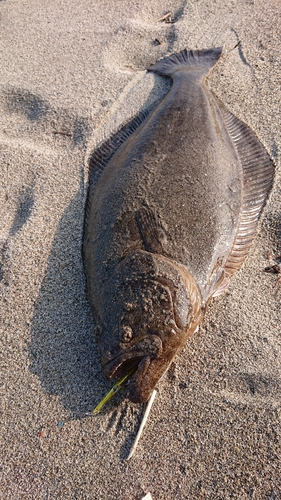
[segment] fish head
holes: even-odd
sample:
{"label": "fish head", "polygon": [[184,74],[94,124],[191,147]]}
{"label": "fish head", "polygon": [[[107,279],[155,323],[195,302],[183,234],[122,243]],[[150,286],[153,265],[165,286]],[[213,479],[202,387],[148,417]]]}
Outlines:
{"label": "fish head", "polygon": [[156,254],[143,251],[135,251],[120,262],[112,280],[108,283],[107,292],[103,299],[105,315],[100,328],[99,344],[104,372],[108,378],[115,378],[120,377],[136,366],[136,370],[129,383],[129,399],[135,402],[143,402],[147,401],[156,384],[168,368],[175,355],[184,345],[188,336],[193,332],[198,323],[194,327],[194,320],[198,318],[198,312],[201,308],[201,295],[197,297],[190,285],[189,274],[184,275],[184,269],[180,269],[176,263]]}

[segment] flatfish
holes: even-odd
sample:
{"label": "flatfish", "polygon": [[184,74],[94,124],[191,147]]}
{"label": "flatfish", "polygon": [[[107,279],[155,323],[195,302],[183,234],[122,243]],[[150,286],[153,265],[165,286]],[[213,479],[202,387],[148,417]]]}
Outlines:
{"label": "flatfish", "polygon": [[149,70],[172,78],[172,87],[163,99],[153,110],[141,113],[94,152],[90,164],[90,176],[83,235],[83,256],[88,295],[95,322],[95,335],[100,349],[103,371],[108,378],[118,378],[136,366],[136,370],[129,383],[129,398],[135,402],[145,402],[172,361],[202,320],[208,301],[225,290],[231,276],[242,264],[254,238],[258,221],[273,183],[274,166],[267,152],[251,129],[227,110],[225,106],[205,84],[205,77],[221,56],[222,47],[208,50],[190,51],[184,50],[152,65]]}

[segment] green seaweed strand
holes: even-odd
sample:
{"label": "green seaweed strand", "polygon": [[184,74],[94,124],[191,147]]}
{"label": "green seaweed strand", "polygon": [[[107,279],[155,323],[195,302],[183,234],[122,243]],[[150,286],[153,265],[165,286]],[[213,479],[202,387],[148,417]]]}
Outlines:
{"label": "green seaweed strand", "polygon": [[121,389],[136,370],[137,367],[133,367],[128,373],[124,375],[119,379],[105,396],[98,404],[94,409],[93,412],[94,416],[95,415],[100,412],[100,411],[107,402]]}

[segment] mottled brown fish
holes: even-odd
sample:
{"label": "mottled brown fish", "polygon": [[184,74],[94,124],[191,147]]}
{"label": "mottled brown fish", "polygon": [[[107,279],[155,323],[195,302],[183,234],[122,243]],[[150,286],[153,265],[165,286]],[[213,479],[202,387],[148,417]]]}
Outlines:
{"label": "mottled brown fish", "polygon": [[96,325],[95,332],[100,349],[103,369],[108,378],[117,378],[137,364],[137,369],[129,384],[129,398],[136,402],[145,402],[173,359],[200,323],[209,299],[224,291],[232,274],[240,267],[253,241],[259,217],[273,183],[274,166],[266,151],[250,128],[233,115],[205,84],[205,77],[220,57],[222,48],[197,51],[182,51],[152,65],[149,70],[172,78],[173,84],[166,96],[153,111],[142,113],[96,151],[92,156],[83,241],[83,254],[88,293]]}

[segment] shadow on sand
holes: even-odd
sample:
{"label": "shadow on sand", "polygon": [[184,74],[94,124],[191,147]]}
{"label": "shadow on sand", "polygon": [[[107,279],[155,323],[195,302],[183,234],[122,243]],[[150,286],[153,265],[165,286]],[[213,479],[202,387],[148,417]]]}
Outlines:
{"label": "shadow on sand", "polygon": [[[82,180],[80,189],[70,203],[63,215],[57,229],[48,263],[45,277],[36,303],[32,325],[32,336],[29,348],[30,366],[31,372],[39,377],[44,391],[48,394],[59,396],[63,405],[70,413],[70,418],[81,418],[89,414],[112,385],[112,381],[107,381],[102,372],[98,347],[93,337],[93,321],[86,295],[81,249],[85,199],[84,192],[84,185]],[[153,109],[169,88],[172,81],[167,77],[159,95],[157,80],[146,101],[141,107],[140,112]],[[90,160],[96,155],[93,150]],[[118,395],[113,404],[118,404]],[[110,411],[110,403],[105,411]]]}
{"label": "shadow on sand", "polygon": [[46,274],[36,303],[32,326],[32,336],[30,346],[30,368],[33,374],[38,376],[45,392],[49,394],[59,396],[63,405],[70,413],[70,418],[81,418],[91,411],[106,389],[106,382],[101,370],[98,348],[93,337],[93,322],[85,291],[85,284],[82,261],[81,248],[84,197],[82,187],[65,210],[57,229],[48,263]]}

